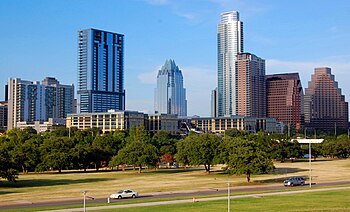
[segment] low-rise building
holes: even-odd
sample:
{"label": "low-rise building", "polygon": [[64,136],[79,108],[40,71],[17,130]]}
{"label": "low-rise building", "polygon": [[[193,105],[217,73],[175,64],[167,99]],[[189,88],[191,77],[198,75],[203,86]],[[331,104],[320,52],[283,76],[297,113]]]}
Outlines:
{"label": "low-rise building", "polygon": [[265,132],[276,132],[276,119],[272,118],[261,118],[241,116],[226,116],[224,117],[216,117],[200,118],[196,117],[191,119],[191,123],[195,126],[196,129],[205,132],[220,133],[224,133],[225,130],[230,129],[244,130],[246,131],[255,133],[261,130]]}
{"label": "low-rise building", "polygon": [[86,129],[97,128],[101,129],[103,133],[110,132],[117,130],[125,130],[130,128],[135,127],[145,126],[145,114],[141,112],[133,111],[120,111],[110,110],[107,112],[83,113],[77,114],[68,114],[66,121],[66,128],[75,127],[82,130]]}
{"label": "low-rise building", "polygon": [[28,127],[31,127],[37,131],[37,133],[41,133],[50,130],[54,130],[55,128],[65,126],[66,123],[64,118],[49,118],[48,121],[43,122],[39,121],[29,122],[17,122],[16,127],[17,128],[22,130]]}
{"label": "low-rise building", "polygon": [[153,134],[156,133],[161,130],[169,132],[172,134],[177,134],[175,133],[179,132],[179,120],[177,115],[175,114],[148,114],[147,117],[147,124],[146,128],[149,132]]}
{"label": "low-rise building", "polygon": [[144,126],[147,131],[151,133],[156,133],[161,130],[163,130],[175,134],[178,132],[178,116],[173,114],[152,114],[148,115],[141,112],[135,111],[121,111],[109,110],[108,112],[88,113],[73,114],[69,114],[66,120],[66,124],[67,128],[76,127],[81,130],[93,128],[97,128],[101,129],[103,133],[110,132],[117,130],[127,130],[131,128],[136,127]]}

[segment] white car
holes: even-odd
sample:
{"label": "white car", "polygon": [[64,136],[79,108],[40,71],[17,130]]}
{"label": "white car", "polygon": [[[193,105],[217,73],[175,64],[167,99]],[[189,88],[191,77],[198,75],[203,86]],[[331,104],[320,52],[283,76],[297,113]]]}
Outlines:
{"label": "white car", "polygon": [[129,198],[131,198],[129,197],[134,198],[138,197],[138,192],[133,191],[133,190],[128,189],[126,190],[121,190],[116,193],[110,195],[110,198],[115,199]]}

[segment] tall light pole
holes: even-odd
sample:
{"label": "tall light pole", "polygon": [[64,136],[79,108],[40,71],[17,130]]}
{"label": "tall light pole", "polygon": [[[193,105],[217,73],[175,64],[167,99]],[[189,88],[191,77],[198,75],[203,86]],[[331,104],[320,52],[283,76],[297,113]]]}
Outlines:
{"label": "tall light pole", "polygon": [[[309,142],[309,185],[310,189],[312,185],[312,178],[311,180],[312,176],[311,161],[311,139],[307,139],[307,130],[306,126],[304,130],[304,134],[305,140],[306,138]],[[315,132],[315,139],[316,137],[316,130]]]}
{"label": "tall light pole", "polygon": [[228,212],[230,212],[230,183],[229,182],[227,183],[228,187]]}
{"label": "tall light pole", "polygon": [[312,176],[311,161],[311,139],[309,139],[309,186],[311,189],[312,185]]}
{"label": "tall light pole", "polygon": [[84,197],[83,202],[83,211],[86,212],[86,198],[89,198],[93,200],[96,198],[90,196],[86,196],[86,195],[88,191],[89,190],[84,190],[80,192],[83,193]]}
{"label": "tall light pole", "polygon": [[86,194],[88,191],[87,190],[83,190],[82,192],[84,196],[83,201],[83,211],[86,212]]}

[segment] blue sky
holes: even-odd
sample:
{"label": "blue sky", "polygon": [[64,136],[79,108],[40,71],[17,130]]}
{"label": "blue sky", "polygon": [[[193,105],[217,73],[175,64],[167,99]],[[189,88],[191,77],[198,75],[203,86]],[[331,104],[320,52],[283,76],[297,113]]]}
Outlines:
{"label": "blue sky", "polygon": [[323,0],[275,0],[116,0],[0,0],[1,45],[0,50],[0,100],[4,99],[4,86],[10,77],[17,77],[27,80],[41,80],[47,76],[54,76],[63,84],[77,84],[77,31],[81,29],[94,28],[125,34],[125,81],[127,109],[153,112],[154,108],[153,98],[157,72],[167,59],[172,58],[183,72],[185,86],[187,90],[188,110],[189,115],[210,116],[210,91],[216,87],[217,62],[216,57],[217,25],[220,19],[220,13],[233,10],[239,11],[241,19],[244,23],[244,50],[266,59],[266,74],[295,72],[299,72],[302,79],[302,86],[306,88],[315,67],[326,66],[331,68],[348,102],[350,93],[350,47],[350,2],[346,0],[329,1]]}

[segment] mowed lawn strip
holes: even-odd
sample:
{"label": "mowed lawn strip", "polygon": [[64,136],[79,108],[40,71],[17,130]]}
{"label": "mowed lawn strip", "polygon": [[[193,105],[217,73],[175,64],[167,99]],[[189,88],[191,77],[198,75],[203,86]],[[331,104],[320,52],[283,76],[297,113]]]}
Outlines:
{"label": "mowed lawn strip", "polygon": [[[230,211],[245,211],[249,212],[264,211],[274,212],[287,211],[300,211],[298,212],[307,211],[350,211],[350,190],[341,190],[339,191],[332,191],[297,194],[274,196],[270,196],[255,198],[251,198],[231,199],[230,204]],[[177,212],[181,211],[188,212],[194,212],[199,211],[203,212],[220,211],[227,211],[227,200],[221,200],[217,201],[211,201],[190,203],[163,205],[156,206],[138,207],[104,210],[98,210],[96,211],[108,212],[112,211],[135,212],[160,212],[164,211],[171,212]]]}
{"label": "mowed lawn strip", "polygon": [[[301,161],[292,163],[288,162],[284,163],[276,162],[275,165],[276,168],[275,173],[264,175],[252,175],[252,183],[247,183],[245,176],[240,176],[224,174],[221,170],[221,166],[214,166],[214,172],[207,175],[202,167],[185,169],[173,169],[145,170],[139,175],[136,170],[122,171],[78,172],[66,171],[60,174],[53,172],[21,174],[17,183],[3,181],[0,184],[0,203],[13,202],[52,200],[63,199],[78,199],[82,197],[81,190],[88,190],[88,195],[95,197],[107,197],[112,193],[124,188],[130,188],[136,190],[141,194],[146,193],[171,192],[193,190],[224,189],[227,185],[227,181],[231,182],[232,187],[244,185],[264,185],[268,183],[273,183],[282,184],[283,179],[293,176],[303,176],[307,178],[309,174],[309,165],[308,161]],[[321,182],[341,180],[346,180],[350,179],[350,159],[342,160],[317,160],[312,163],[313,182]]]}

